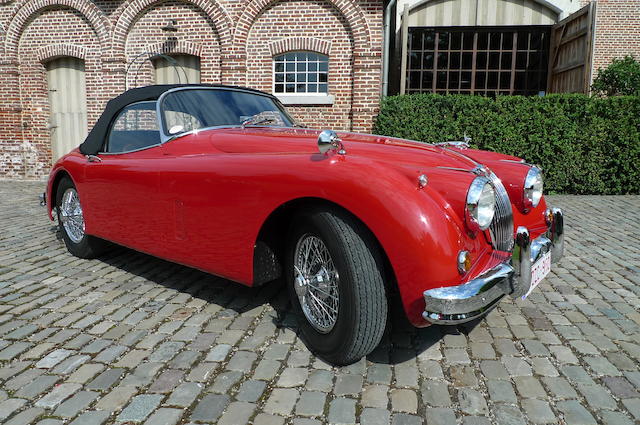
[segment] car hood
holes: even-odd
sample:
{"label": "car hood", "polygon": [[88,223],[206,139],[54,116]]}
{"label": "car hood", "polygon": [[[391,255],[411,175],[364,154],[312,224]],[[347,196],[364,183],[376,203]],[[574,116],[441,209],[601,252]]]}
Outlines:
{"label": "car hood", "polygon": [[[480,163],[487,165],[493,161],[508,160],[516,161],[520,158],[501,154],[471,149],[459,149],[452,147],[445,147],[384,136],[342,132],[338,132],[348,156],[356,156],[397,166],[423,169],[433,167],[472,170]],[[215,148],[226,153],[285,154],[318,154],[317,141],[320,130],[289,128],[247,127],[216,130],[210,139]]]}

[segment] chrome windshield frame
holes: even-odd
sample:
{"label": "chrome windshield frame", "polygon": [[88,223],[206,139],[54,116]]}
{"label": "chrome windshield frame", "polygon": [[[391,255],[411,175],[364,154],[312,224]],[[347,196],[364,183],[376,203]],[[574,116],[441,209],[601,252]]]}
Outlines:
{"label": "chrome windshield frame", "polygon": [[[180,87],[174,88],[165,92],[157,99],[156,110],[161,140],[160,145],[175,139],[202,131],[214,129],[233,128],[241,128],[242,124],[233,124],[214,126],[204,127],[176,134],[172,135],[165,132],[165,122],[161,106],[163,102],[168,95],[179,91],[192,90],[205,90],[234,91],[241,92],[258,96],[262,96],[271,99],[281,112],[285,114],[286,118],[295,124],[295,120],[290,116],[288,112],[275,96],[269,94],[241,88],[237,87],[217,87],[195,86],[190,86],[186,87]],[[280,128],[292,128],[289,126],[280,126]],[[251,127],[251,125],[247,125],[244,127]],[[267,126],[276,128],[277,126]]]}

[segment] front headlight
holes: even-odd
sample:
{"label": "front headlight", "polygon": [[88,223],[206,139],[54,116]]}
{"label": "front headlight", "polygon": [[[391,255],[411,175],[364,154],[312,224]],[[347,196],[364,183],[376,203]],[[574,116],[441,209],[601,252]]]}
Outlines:
{"label": "front headlight", "polygon": [[538,167],[531,167],[525,178],[524,184],[523,201],[525,209],[535,208],[540,202],[543,192],[543,180],[542,173]]}
{"label": "front headlight", "polygon": [[495,192],[489,181],[486,177],[479,176],[474,179],[469,188],[466,201],[466,220],[468,228],[474,232],[486,230],[490,225],[493,219],[495,211]]}

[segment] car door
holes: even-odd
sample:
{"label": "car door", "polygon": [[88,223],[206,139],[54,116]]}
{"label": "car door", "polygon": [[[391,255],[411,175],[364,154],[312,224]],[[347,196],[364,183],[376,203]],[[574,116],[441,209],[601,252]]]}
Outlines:
{"label": "car door", "polygon": [[166,157],[162,153],[155,106],[156,101],[145,101],[131,104],[122,109],[110,126],[102,152],[87,157],[83,193],[88,198],[92,210],[87,212],[90,216],[88,221],[92,223],[91,233],[102,238],[151,254],[160,254],[163,237],[163,215],[158,190],[159,176],[161,165]]}

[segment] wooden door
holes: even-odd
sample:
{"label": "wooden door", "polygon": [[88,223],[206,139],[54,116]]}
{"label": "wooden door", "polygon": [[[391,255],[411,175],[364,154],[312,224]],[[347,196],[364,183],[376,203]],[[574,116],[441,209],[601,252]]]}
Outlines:
{"label": "wooden door", "polygon": [[155,72],[155,84],[183,84],[187,83],[196,84],[200,83],[200,60],[198,56],[183,54],[169,56],[177,63],[174,63],[165,57],[161,56],[153,60]]}
{"label": "wooden door", "polygon": [[46,65],[50,107],[50,126],[52,158],[53,162],[76,147],[83,142],[87,134],[87,116],[86,97],[85,74],[84,61],[73,57],[64,57],[48,62]]}
{"label": "wooden door", "polygon": [[553,26],[551,34],[550,56],[547,89],[548,93],[557,93],[561,92],[572,93],[589,93],[591,81],[593,50],[593,40],[596,4],[592,2]]}

